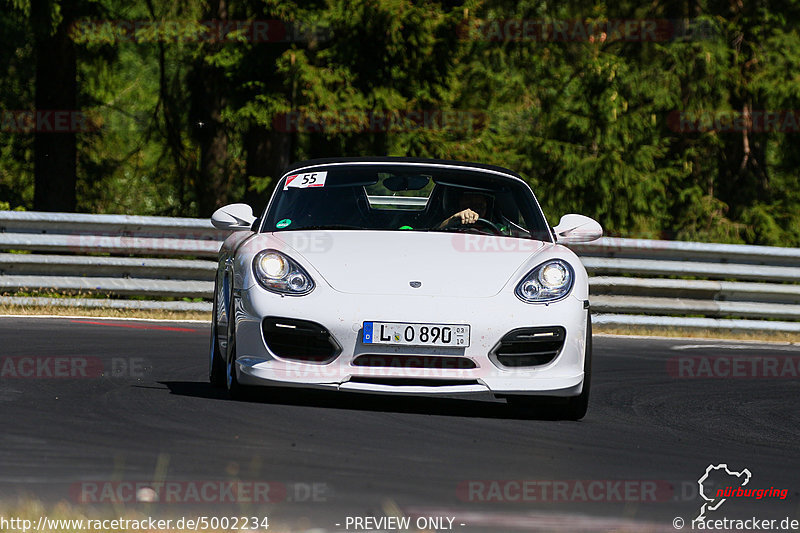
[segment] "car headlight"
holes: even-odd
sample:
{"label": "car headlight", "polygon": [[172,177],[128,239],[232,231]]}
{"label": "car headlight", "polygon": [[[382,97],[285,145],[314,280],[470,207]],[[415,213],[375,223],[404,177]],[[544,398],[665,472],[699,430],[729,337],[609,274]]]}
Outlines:
{"label": "car headlight", "polygon": [[268,290],[282,294],[298,296],[308,294],[315,286],[313,281],[306,271],[296,262],[280,252],[273,250],[263,250],[254,257],[253,266],[255,277],[261,286]]}
{"label": "car headlight", "polygon": [[521,300],[531,303],[547,303],[561,299],[568,295],[572,288],[574,280],[574,272],[571,266],[564,261],[558,259],[545,262],[530,271],[516,287],[515,293]]}

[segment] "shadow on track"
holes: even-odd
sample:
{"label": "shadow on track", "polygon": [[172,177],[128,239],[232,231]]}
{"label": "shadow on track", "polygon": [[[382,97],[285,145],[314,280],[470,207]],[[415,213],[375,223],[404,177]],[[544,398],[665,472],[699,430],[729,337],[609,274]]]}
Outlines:
{"label": "shadow on track", "polygon": [[[467,399],[446,397],[367,394],[339,391],[282,387],[258,387],[248,393],[248,397],[244,402],[311,407],[394,413],[420,414],[476,418],[529,420],[558,420],[548,412],[527,410],[510,406],[503,400],[494,399],[487,393],[487,399]],[[169,388],[171,394],[190,397],[232,401],[226,391],[215,388],[207,382],[163,381],[159,383]]]}

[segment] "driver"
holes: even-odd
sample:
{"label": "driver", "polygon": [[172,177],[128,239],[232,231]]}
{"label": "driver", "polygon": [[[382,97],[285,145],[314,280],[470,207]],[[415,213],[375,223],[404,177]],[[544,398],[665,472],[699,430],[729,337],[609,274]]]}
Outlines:
{"label": "driver", "polygon": [[485,194],[473,192],[462,192],[459,198],[458,204],[460,210],[443,221],[438,228],[443,228],[452,223],[460,222],[462,224],[473,224],[480,218],[486,218],[489,207],[489,200]]}

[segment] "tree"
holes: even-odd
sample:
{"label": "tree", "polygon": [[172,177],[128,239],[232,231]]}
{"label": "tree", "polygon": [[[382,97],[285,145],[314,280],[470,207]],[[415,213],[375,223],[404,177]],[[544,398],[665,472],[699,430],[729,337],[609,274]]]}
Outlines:
{"label": "tree", "polygon": [[43,117],[42,126],[37,127],[34,144],[34,169],[35,177],[34,210],[74,212],[76,204],[76,174],[77,148],[75,131],[47,131],[53,123],[47,123],[54,111],[66,111],[72,114],[78,113],[77,102],[78,89],[76,76],[77,62],[75,45],[69,35],[69,28],[77,16],[77,0],[30,0],[30,22],[34,35],[34,52],[36,68],[35,109],[38,117]]}

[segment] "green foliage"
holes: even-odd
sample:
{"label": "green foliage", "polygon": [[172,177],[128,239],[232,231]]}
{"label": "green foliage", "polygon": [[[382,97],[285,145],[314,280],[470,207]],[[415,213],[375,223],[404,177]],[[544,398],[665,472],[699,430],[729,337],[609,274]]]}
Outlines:
{"label": "green foliage", "polygon": [[33,202],[33,135],[15,134],[17,119],[16,112],[33,108],[34,96],[32,82],[34,71],[32,61],[32,47],[25,29],[24,3],[20,3],[19,11],[8,9],[5,16],[0,17],[0,71],[5,73],[0,79],[0,159],[0,200],[11,206],[30,206]]}

